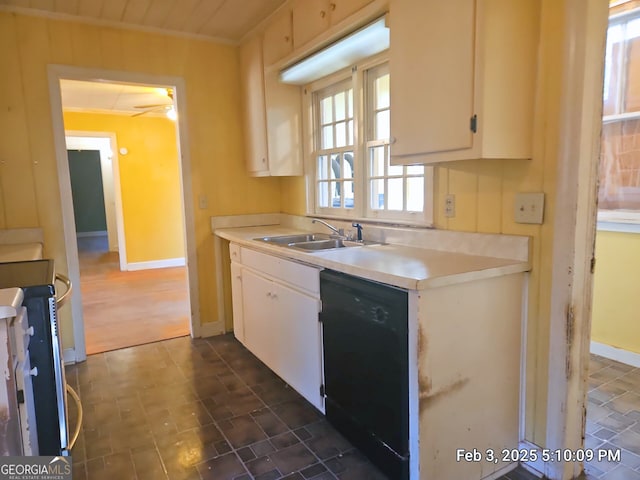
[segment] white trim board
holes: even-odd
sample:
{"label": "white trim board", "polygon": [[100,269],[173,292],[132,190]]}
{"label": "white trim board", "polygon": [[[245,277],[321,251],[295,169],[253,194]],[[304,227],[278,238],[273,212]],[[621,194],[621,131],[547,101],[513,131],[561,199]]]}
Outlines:
{"label": "white trim board", "polygon": [[151,269],[156,269],[174,267],[178,267],[185,266],[186,262],[184,257],[177,258],[173,258],[160,260],[139,262],[132,262],[127,264],[127,271],[135,271]]}
{"label": "white trim board", "polygon": [[640,353],[633,352],[615,347],[605,344],[593,341],[591,341],[590,348],[591,353],[622,363],[638,368],[640,368]]}

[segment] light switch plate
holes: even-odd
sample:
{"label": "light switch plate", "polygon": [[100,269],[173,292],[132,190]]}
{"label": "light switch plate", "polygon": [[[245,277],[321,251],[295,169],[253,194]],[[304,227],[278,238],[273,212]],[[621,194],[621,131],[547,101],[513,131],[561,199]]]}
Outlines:
{"label": "light switch plate", "polygon": [[203,194],[202,194],[200,195],[199,196],[199,209],[201,209],[203,210],[208,208],[208,203],[207,196]]}
{"label": "light switch plate", "polygon": [[515,200],[514,219],[516,223],[535,224],[543,224],[544,200],[544,193],[517,193],[515,196]]}

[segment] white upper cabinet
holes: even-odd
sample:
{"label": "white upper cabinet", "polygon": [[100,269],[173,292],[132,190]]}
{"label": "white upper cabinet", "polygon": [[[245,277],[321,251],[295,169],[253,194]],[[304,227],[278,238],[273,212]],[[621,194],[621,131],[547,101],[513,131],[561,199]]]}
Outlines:
{"label": "white upper cabinet", "polygon": [[269,176],[269,166],[267,154],[267,133],[265,107],[264,80],[262,52],[262,43],[260,37],[256,36],[240,47],[240,72],[242,85],[246,162],[248,173],[254,176]]}
{"label": "white upper cabinet", "polygon": [[319,35],[328,29],[344,20],[374,0],[293,0],[293,27],[294,47],[297,48],[307,44]]}
{"label": "white upper cabinet", "polygon": [[536,71],[539,12],[539,2],[534,0],[390,0],[390,46],[392,164],[434,163],[479,158],[531,158],[531,151],[534,87]]}
{"label": "white upper cabinet", "polygon": [[289,54],[293,51],[292,10],[288,5],[279,12],[270,22],[267,26],[264,32],[264,44],[263,48],[264,54],[264,63],[266,67],[272,65]]}
{"label": "white upper cabinet", "polygon": [[298,87],[282,84],[278,80],[276,71],[264,71],[262,38],[258,35],[240,46],[240,71],[242,83],[246,160],[248,173],[253,176],[294,176],[303,174],[301,135],[301,93]]}

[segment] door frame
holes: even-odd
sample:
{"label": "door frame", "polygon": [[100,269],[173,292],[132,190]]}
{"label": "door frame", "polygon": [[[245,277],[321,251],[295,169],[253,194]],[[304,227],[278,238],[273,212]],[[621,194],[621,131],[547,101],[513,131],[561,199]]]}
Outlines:
{"label": "door frame", "polygon": [[[74,285],[80,285],[79,261],[77,248],[68,162],[67,157],[60,80],[100,81],[114,83],[135,84],[165,88],[169,87],[174,88],[176,109],[179,113],[176,128],[182,198],[184,243],[185,241],[190,303],[190,332],[192,337],[199,337],[201,333],[198,270],[190,156],[187,124],[186,85],[182,77],[149,74],[51,64],[48,68],[48,78],[54,141],[56,156],[58,179],[62,209],[63,228],[69,277]],[[71,298],[71,311],[73,323],[74,343],[74,352],[66,357],[71,361],[82,361],[86,359],[86,352],[81,292],[77,288]]]}
{"label": "door frame", "polygon": [[[547,406],[545,448],[550,451],[577,451],[584,448],[584,435],[587,402],[593,275],[592,261],[594,257],[597,209],[598,169],[602,120],[602,96],[605,47],[608,18],[608,0],[564,0],[564,27],[562,83],[557,158],[557,172],[553,232]],[[577,476],[584,468],[581,462],[547,462],[533,467],[553,480],[568,480]]]}
{"label": "door frame", "polygon": [[[119,159],[117,153],[117,142],[115,133],[109,132],[101,132],[65,130],[65,138],[67,149],[99,150],[100,154],[101,169],[103,178],[103,188],[107,221],[107,227],[109,246],[109,251],[119,251],[120,270],[126,270],[126,237],[124,227],[119,172]],[[110,193],[115,204],[112,208],[108,201]],[[105,173],[109,173],[110,177],[105,182]]]}

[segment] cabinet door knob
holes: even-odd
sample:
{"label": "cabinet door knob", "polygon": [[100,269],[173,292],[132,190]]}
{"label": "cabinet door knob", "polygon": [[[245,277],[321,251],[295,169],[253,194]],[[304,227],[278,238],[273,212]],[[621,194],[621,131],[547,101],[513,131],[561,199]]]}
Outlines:
{"label": "cabinet door knob", "polygon": [[335,11],[336,7],[336,3],[330,3],[330,7],[331,11]]}
{"label": "cabinet door knob", "polygon": [[326,14],[327,13],[323,10],[321,11],[320,12],[320,16],[321,18],[325,18]]}
{"label": "cabinet door knob", "polygon": [[290,37],[289,36],[285,36],[284,39],[285,43],[289,43],[290,39]]}
{"label": "cabinet door knob", "polygon": [[278,298],[277,294],[274,293],[271,295],[272,299],[276,299]]}
{"label": "cabinet door knob", "polygon": [[390,141],[389,139],[390,144],[395,144],[397,140],[396,137],[392,137],[394,136],[390,137]]}
{"label": "cabinet door knob", "polygon": [[266,295],[267,297],[271,297],[272,293],[271,295],[271,292],[267,292]]}
{"label": "cabinet door knob", "polygon": [[263,158],[261,159],[262,163],[266,163],[266,158]]}
{"label": "cabinet door knob", "polygon": [[26,334],[30,336],[33,336],[35,332],[34,333],[34,328],[35,327],[31,326],[26,330]]}
{"label": "cabinet door knob", "polygon": [[36,367],[34,367],[29,371],[29,375],[34,376],[38,376],[38,368]]}

